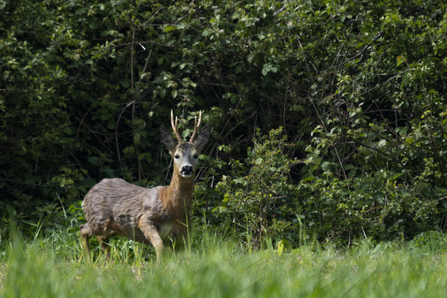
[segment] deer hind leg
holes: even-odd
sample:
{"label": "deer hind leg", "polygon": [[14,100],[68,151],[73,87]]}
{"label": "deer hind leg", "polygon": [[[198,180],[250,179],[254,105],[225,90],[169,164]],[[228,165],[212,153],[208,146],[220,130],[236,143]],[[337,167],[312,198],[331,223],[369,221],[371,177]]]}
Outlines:
{"label": "deer hind leg", "polygon": [[83,224],[79,226],[81,227],[80,228],[81,242],[88,257],[90,262],[92,261],[90,251],[89,244],[90,228],[89,230],[88,224]]}
{"label": "deer hind leg", "polygon": [[108,219],[106,222],[104,230],[102,231],[102,235],[97,236],[98,241],[101,245],[102,252],[106,255],[108,261],[110,261],[111,256],[110,251],[109,239],[114,236],[118,234],[115,230],[114,228],[116,223],[112,220]]}
{"label": "deer hind leg", "polygon": [[111,256],[110,252],[109,239],[111,237],[105,236],[97,236],[97,239],[100,244],[101,244],[101,248],[104,255],[106,255],[107,260],[110,261]]}
{"label": "deer hind leg", "polygon": [[[177,230],[175,234],[170,242],[172,248],[175,253],[177,254],[182,251],[189,247],[189,237],[191,237],[190,230],[189,226],[184,227],[183,223],[179,222],[179,223],[175,230]],[[190,218],[189,220],[186,222],[190,222]]]}
{"label": "deer hind leg", "polygon": [[143,232],[145,236],[151,243],[154,247],[156,251],[157,264],[159,264],[161,261],[164,245],[162,240],[158,233],[157,228],[150,221],[146,221],[142,219],[141,221],[140,219],[139,227]]}

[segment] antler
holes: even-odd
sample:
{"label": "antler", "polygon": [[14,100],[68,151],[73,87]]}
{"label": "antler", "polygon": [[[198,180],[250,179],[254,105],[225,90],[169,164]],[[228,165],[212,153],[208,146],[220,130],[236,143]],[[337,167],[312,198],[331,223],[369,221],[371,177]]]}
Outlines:
{"label": "antler", "polygon": [[197,125],[197,119],[195,116],[195,120],[194,129],[193,133],[189,142],[193,142],[194,139],[196,135],[197,131],[197,130],[199,127],[201,123],[201,110],[199,114],[199,120]]}
{"label": "antler", "polygon": [[174,132],[179,142],[179,144],[183,143],[182,139],[177,129],[177,122],[178,120],[176,115],[175,121],[175,125],[174,123],[173,110],[171,110],[171,124]]}

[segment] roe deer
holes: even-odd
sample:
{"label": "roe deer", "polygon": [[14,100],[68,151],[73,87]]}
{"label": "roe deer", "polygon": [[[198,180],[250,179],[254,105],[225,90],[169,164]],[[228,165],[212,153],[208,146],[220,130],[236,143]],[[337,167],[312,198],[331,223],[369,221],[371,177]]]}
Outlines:
{"label": "roe deer", "polygon": [[160,186],[149,189],[131,184],[122,179],[104,179],[93,187],[84,198],[83,207],[87,223],[80,226],[81,241],[91,262],[89,243],[89,236],[96,236],[109,260],[110,254],[108,243],[109,238],[116,235],[126,237],[142,243],[152,244],[156,250],[157,264],[161,260],[164,243],[172,245],[174,240],[176,248],[183,246],[187,236],[187,230],[190,224],[190,208],[193,197],[193,188],[199,153],[203,150],[208,141],[211,126],[207,123],[197,135],[201,120],[201,113],[200,111],[198,125],[195,118],[194,131],[189,142],[183,142],[177,128],[177,116],[174,123],[173,113],[171,110],[171,124],[179,143],[175,142],[170,132],[162,124],[160,128],[161,142],[166,146],[174,160],[174,167],[171,184],[167,186]]}

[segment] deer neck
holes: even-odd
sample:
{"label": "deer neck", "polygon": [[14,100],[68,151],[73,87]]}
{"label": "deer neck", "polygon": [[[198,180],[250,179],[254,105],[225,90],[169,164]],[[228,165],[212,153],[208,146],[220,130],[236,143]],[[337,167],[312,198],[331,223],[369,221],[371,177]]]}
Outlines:
{"label": "deer neck", "polygon": [[170,193],[170,200],[173,207],[182,209],[186,208],[188,211],[191,204],[193,196],[194,182],[194,175],[189,178],[184,178],[176,174],[174,174],[172,178],[171,183],[168,188],[168,192]]}

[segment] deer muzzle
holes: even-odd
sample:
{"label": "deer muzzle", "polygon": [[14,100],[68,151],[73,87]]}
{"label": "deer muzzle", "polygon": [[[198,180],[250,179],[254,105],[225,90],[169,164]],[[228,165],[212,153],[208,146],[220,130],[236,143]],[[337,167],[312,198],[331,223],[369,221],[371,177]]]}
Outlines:
{"label": "deer muzzle", "polygon": [[190,165],[185,165],[183,166],[182,167],[180,173],[182,176],[182,177],[186,178],[190,178],[192,175],[194,171],[193,167]]}

